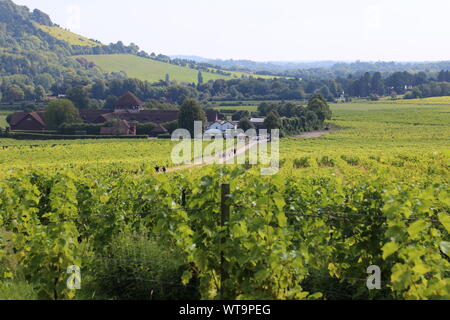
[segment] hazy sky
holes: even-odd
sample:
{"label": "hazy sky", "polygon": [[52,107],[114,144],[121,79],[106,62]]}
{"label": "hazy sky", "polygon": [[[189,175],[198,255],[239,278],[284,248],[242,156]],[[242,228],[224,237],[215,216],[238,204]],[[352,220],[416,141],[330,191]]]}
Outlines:
{"label": "hazy sky", "polygon": [[248,59],[260,61],[278,60],[386,60],[391,61],[450,60],[450,17],[450,1],[445,0],[255,0],[59,0],[12,0],[19,4],[26,5],[31,9],[38,8],[50,15],[53,21],[78,33],[108,43],[120,40],[127,44],[133,42],[149,53],[196,55],[210,58],[237,59]]}

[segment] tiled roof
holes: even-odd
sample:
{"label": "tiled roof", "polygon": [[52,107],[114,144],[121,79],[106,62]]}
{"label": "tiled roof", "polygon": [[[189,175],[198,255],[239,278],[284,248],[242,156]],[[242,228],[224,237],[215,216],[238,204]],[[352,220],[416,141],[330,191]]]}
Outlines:
{"label": "tiled roof", "polygon": [[138,106],[143,106],[144,104],[141,100],[132,93],[131,92],[127,92],[126,94],[119,99],[115,105],[115,108],[122,109],[130,108]]}

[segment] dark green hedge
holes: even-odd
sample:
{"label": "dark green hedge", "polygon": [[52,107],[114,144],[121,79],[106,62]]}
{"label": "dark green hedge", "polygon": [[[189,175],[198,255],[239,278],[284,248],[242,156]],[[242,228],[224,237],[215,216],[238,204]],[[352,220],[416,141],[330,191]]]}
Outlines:
{"label": "dark green hedge", "polygon": [[153,123],[142,123],[144,124],[138,123],[136,127],[136,133],[139,135],[150,135],[152,131],[156,128],[157,125]]}
{"label": "dark green hedge", "polygon": [[86,132],[87,135],[99,135],[101,128],[106,124],[89,124],[85,123],[67,124],[66,123],[61,125],[58,129],[58,133],[62,135],[76,135],[78,131],[79,132]]}

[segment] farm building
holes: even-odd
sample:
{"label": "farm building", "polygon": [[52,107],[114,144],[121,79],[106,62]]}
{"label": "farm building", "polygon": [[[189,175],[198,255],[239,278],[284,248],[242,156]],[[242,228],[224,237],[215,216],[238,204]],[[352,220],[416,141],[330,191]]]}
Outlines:
{"label": "farm building", "polygon": [[102,127],[100,130],[100,134],[103,135],[136,135],[136,125],[132,123],[127,122],[126,120],[122,120],[118,119],[112,126],[108,127]]}
{"label": "farm building", "polygon": [[[84,123],[101,124],[109,121],[113,119],[118,119],[126,121],[128,123],[152,123],[159,124],[157,131],[167,133],[167,131],[161,124],[178,120],[179,110],[143,110],[144,103],[132,93],[128,92],[118,100],[113,110],[79,110],[80,116]],[[46,129],[46,125],[43,111],[29,113],[23,112],[13,113],[10,119],[10,123],[11,130],[30,131],[40,131]],[[220,120],[224,120],[225,117],[215,110],[205,110],[205,112],[208,123],[214,123]]]}
{"label": "farm building", "polygon": [[130,112],[134,112],[138,113],[143,110],[144,103],[137,97],[132,93],[128,92],[118,100],[114,107],[116,113],[117,112],[125,111]]}
{"label": "farm building", "polygon": [[11,115],[9,123],[11,130],[34,131],[41,131],[46,129],[46,125],[44,119],[43,112],[31,112],[29,113],[25,112],[19,112]]}
{"label": "farm building", "polygon": [[256,129],[260,129],[264,127],[264,124],[265,118],[251,118],[250,121],[254,126]]}
{"label": "farm building", "polygon": [[223,133],[227,131],[228,130],[236,130],[237,128],[237,123],[235,122],[224,120],[226,121],[220,120],[212,122],[208,127],[207,125],[207,130],[211,130],[215,129],[219,130]]}

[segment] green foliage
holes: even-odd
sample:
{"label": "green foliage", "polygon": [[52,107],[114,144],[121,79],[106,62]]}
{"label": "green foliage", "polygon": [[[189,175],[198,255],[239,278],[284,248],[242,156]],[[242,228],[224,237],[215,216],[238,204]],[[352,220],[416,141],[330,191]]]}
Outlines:
{"label": "green foliage", "polygon": [[64,99],[60,99],[52,101],[46,106],[44,115],[46,123],[49,129],[57,129],[61,125],[65,123],[80,123],[81,119],[78,110],[70,100]]}
{"label": "green foliage", "polygon": [[246,131],[250,129],[254,129],[254,125],[250,121],[248,118],[243,118],[239,121],[238,126],[238,128],[244,130],[242,131]]}
{"label": "green foliage", "polygon": [[324,99],[321,94],[316,94],[311,97],[311,98],[308,103],[308,110],[315,112],[320,120],[323,122],[325,120],[331,120],[332,113],[327,103]]}
{"label": "green foliage", "polygon": [[198,289],[194,281],[186,286],[181,283],[181,278],[186,268],[183,259],[172,249],[163,247],[146,235],[124,231],[114,238],[101,255],[97,257],[92,268],[95,285],[99,290],[98,294],[120,300],[185,300],[198,299]]}
{"label": "green foliage", "polygon": [[187,99],[181,104],[180,109],[178,123],[178,128],[183,128],[187,130],[191,133],[191,137],[195,136],[194,135],[194,121],[201,121],[205,126],[206,121],[206,117],[205,113],[199,103],[194,99]]}
{"label": "green foliage", "polygon": [[275,129],[279,129],[281,126],[282,125],[280,117],[275,113],[271,111],[264,121],[264,127],[269,130]]}
{"label": "green foliage", "polygon": [[232,120],[235,121],[239,121],[245,118],[249,119],[251,116],[249,111],[247,110],[242,110],[235,112],[232,116]]}
{"label": "green foliage", "polygon": [[5,280],[7,281],[0,281],[0,300],[37,300],[38,296],[35,290],[31,285],[24,281],[11,281]]}
{"label": "green foliage", "polygon": [[67,93],[67,99],[71,100],[78,109],[88,109],[90,106],[89,94],[85,88],[81,86],[76,86],[76,87],[69,89]]}
{"label": "green foliage", "polygon": [[88,135],[99,135],[100,133],[100,129],[105,125],[103,124],[98,124],[76,123],[68,123],[66,122],[64,123],[58,127],[58,133],[62,134],[63,135],[74,135],[78,133],[76,132],[84,132]]}
{"label": "green foliage", "polygon": [[301,157],[303,158],[298,158],[294,159],[293,164],[294,168],[305,168],[310,167],[309,157]]}
{"label": "green foliage", "polygon": [[153,123],[151,123],[139,124],[141,123],[137,124],[136,129],[138,135],[150,135],[155,128],[157,127],[157,125]]}

